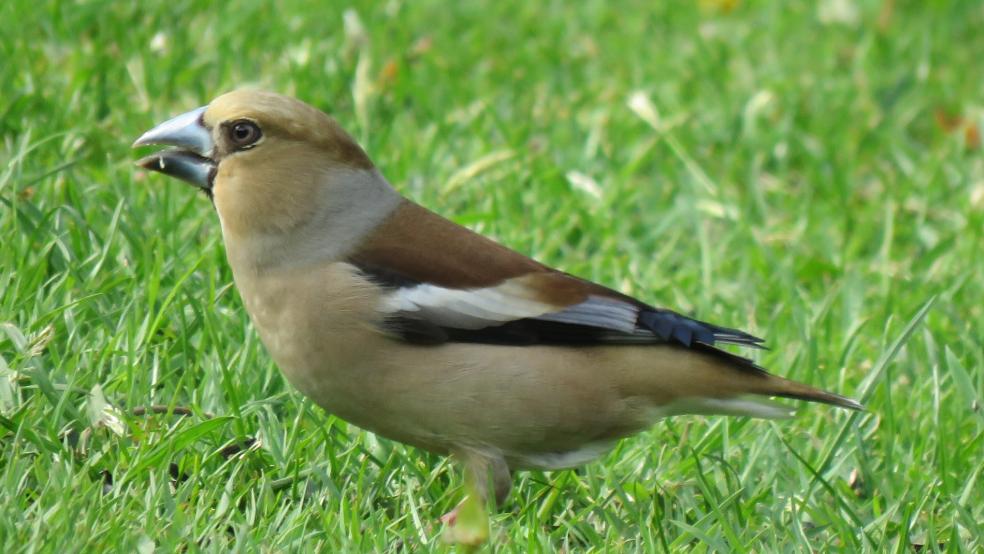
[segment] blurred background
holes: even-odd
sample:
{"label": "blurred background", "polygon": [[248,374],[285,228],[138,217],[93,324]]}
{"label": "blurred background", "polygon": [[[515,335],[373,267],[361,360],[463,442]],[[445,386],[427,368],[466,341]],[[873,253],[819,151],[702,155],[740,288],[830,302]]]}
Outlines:
{"label": "blurred background", "polygon": [[214,212],[205,198],[175,181],[137,171],[129,144],[146,129],[236,87],[255,86],[296,96],[334,115],[360,142],[395,187],[422,204],[543,261],[666,307],[765,336],[771,348],[758,361],[777,373],[864,399],[870,411],[856,416],[808,406],[790,423],[692,417],[666,421],[578,472],[525,473],[495,522],[499,548],[510,550],[911,550],[979,551],[982,547],[984,443],[984,147],[984,4],[977,1],[833,0],[810,2],[707,0],[699,2],[309,2],[144,2],[7,0],[0,4],[0,545],[3,551],[265,550],[414,551],[439,548],[437,517],[455,504],[453,471],[442,459],[368,435],[326,415],[289,389],[255,337],[231,283]]}

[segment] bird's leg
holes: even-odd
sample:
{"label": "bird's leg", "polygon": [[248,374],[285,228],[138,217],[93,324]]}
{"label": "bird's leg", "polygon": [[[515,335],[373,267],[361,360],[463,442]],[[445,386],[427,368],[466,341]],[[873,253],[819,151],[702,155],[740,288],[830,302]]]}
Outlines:
{"label": "bird's leg", "polygon": [[502,503],[508,495],[511,484],[511,476],[505,461],[500,458],[472,452],[460,452],[456,454],[463,462],[465,489],[465,498],[450,512],[441,517],[441,521],[447,525],[444,537],[448,542],[459,544],[476,546],[484,542],[489,537],[489,523],[488,506],[491,492],[495,494],[495,502]]}

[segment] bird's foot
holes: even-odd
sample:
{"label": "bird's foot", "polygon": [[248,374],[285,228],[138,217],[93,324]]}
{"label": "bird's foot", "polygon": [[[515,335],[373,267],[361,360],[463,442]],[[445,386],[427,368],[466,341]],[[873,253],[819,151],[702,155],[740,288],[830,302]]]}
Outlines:
{"label": "bird's foot", "polygon": [[456,524],[458,513],[458,507],[445,514],[440,517],[441,523],[449,527],[453,526]]}
{"label": "bird's foot", "polygon": [[454,509],[441,517],[441,522],[447,526],[444,532],[443,540],[449,543],[472,547],[476,547],[487,541],[489,534],[489,521],[485,506],[475,495],[469,495]]}

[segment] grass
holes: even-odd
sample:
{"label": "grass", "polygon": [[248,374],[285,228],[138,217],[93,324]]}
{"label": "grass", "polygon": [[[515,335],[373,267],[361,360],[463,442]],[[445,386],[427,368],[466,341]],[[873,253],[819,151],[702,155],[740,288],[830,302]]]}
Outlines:
{"label": "grass", "polygon": [[635,2],[630,4],[491,2],[486,6],[394,1],[340,7],[290,0],[274,10],[249,1],[230,11],[221,3],[181,1],[130,3],[9,0],[0,4],[0,550],[7,552],[441,551],[437,517],[456,503],[456,472],[440,458],[364,433],[326,414],[290,390],[259,343],[231,283],[216,219],[207,201],[188,187],[134,170],[129,143],[149,126],[239,85],[254,84],[297,96],[332,113],[357,136],[397,188],[431,208],[549,263],[654,302],[765,336],[771,348],[759,361],[780,374],[865,399],[869,412],[855,414],[807,405],[794,421],[688,417],[664,421],[579,471],[519,474],[514,493],[493,521],[496,551],[981,551],[984,547],[984,164],[979,129],[984,121],[984,10],[979,2]]}

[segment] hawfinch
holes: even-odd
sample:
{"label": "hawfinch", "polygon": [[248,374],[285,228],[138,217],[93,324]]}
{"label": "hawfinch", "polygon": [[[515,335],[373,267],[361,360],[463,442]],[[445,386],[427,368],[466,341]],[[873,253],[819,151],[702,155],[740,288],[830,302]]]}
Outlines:
{"label": "hawfinch", "polygon": [[374,433],[434,452],[454,455],[463,465],[468,496],[446,519],[451,541],[481,543],[488,535],[487,502],[503,502],[511,487],[511,470],[571,468],[595,459],[621,438],[647,428],[660,418],[680,414],[722,414],[784,418],[791,410],[767,398],[782,397],[823,403],[858,410],[862,405],[847,398],[770,374],[750,360],[718,348],[720,344],[759,348],[763,340],[742,331],[696,320],[544,265],[450,221],[402,197],[383,176],[364,151],[330,116],[296,99],[261,91],[237,90],[157,126],[141,136],[133,146],[169,145],[173,147],[141,159],[139,165],[186,181],[201,189],[214,202],[235,284],[261,340],[292,385],[329,412]]}

